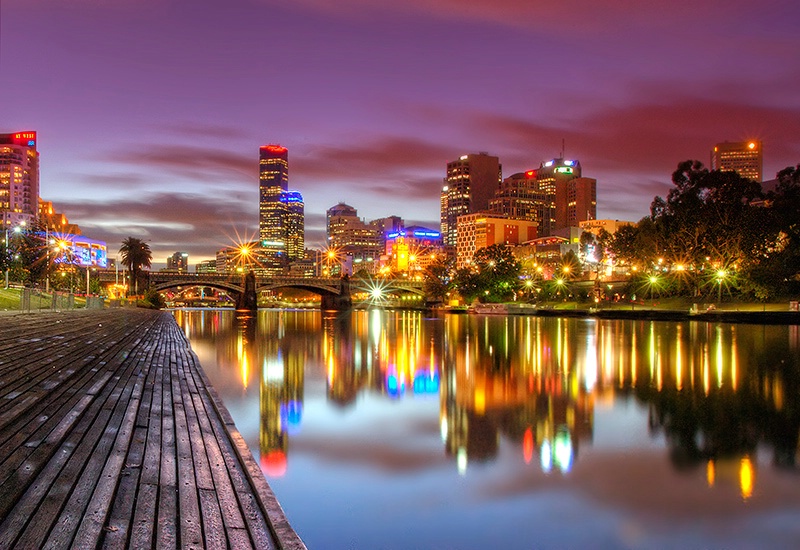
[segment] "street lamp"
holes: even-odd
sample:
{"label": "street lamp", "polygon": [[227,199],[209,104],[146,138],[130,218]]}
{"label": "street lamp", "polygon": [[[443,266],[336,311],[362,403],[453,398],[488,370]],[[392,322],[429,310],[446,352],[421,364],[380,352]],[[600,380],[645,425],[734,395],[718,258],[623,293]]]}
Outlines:
{"label": "street lamp", "polygon": [[[7,289],[9,288],[9,270],[10,268],[9,263],[11,258],[9,254],[9,235],[8,226],[5,229],[5,248],[4,253],[7,257],[6,260],[7,262],[5,272],[5,281],[4,288]],[[14,227],[13,232],[19,234],[22,230],[25,225],[25,221],[21,221],[19,226]]]}
{"label": "street lamp", "polygon": [[721,269],[716,272],[716,275],[718,283],[718,303],[721,303],[721,290],[723,282],[727,275],[726,271],[722,269]]}

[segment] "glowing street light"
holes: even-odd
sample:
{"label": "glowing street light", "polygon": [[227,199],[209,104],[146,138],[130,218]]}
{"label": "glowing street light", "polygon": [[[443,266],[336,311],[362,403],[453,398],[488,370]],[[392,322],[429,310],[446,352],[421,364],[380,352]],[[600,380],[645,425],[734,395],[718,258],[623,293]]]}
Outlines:
{"label": "glowing street light", "polygon": [[[10,262],[10,257],[8,253],[9,245],[9,234],[8,227],[6,227],[5,232],[5,245],[4,254],[7,256],[6,260]],[[9,266],[7,262],[5,273],[5,283],[4,288],[7,289],[9,288]],[[21,221],[19,226],[13,227],[13,233],[20,233],[25,225],[25,221]]]}
{"label": "glowing street light", "polygon": [[722,285],[724,281],[727,276],[727,272],[723,269],[721,269],[716,272],[716,276],[718,284],[718,303],[722,302],[721,301],[721,291]]}

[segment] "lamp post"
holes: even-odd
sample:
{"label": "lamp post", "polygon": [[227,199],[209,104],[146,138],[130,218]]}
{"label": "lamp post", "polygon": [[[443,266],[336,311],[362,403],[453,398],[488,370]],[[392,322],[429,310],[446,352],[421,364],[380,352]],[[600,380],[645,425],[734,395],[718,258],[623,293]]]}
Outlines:
{"label": "lamp post", "polygon": [[717,275],[718,287],[718,303],[721,303],[721,290],[723,282],[726,276],[727,275],[725,270],[718,270],[716,274]]}
{"label": "lamp post", "polygon": [[[6,259],[8,263],[11,258],[8,251],[9,249],[9,233],[7,225],[5,231],[5,240],[4,238],[5,248],[4,252],[7,257]],[[7,289],[9,288],[9,273],[10,267],[7,262],[5,272],[5,279],[4,288]],[[19,226],[14,227],[13,232],[16,233],[20,233],[25,225],[25,221],[21,221]]]}

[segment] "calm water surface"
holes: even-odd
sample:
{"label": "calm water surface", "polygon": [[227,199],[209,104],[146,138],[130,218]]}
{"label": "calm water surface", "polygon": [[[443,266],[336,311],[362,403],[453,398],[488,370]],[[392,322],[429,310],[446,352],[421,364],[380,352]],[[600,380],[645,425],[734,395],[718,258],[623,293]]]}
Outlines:
{"label": "calm water surface", "polygon": [[313,311],[262,311],[244,318],[230,311],[196,310],[174,312],[292,523],[310,549],[745,548],[800,548],[800,477],[797,462],[800,419],[800,327],[459,315],[430,316],[416,312],[364,311],[341,314]]}

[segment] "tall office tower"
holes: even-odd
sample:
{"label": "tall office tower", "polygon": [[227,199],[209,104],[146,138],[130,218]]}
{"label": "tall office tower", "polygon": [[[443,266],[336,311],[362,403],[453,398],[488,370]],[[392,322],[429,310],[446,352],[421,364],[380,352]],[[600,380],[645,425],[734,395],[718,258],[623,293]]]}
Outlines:
{"label": "tall office tower", "polygon": [[281,194],[280,200],[284,207],[284,239],[287,257],[290,262],[304,258],[305,253],[304,230],[304,202],[301,193],[297,191],[288,191]]}
{"label": "tall office tower", "polygon": [[260,147],[259,194],[259,221],[260,239],[265,247],[272,249],[278,254],[286,251],[283,240],[285,231],[283,226],[285,207],[281,200],[282,193],[288,191],[288,150],[284,147],[277,145],[268,145]]}
{"label": "tall office tower", "polygon": [[552,196],[539,189],[536,170],[529,170],[525,172],[515,174],[503,180],[493,199],[490,200],[488,212],[501,215],[509,219],[533,221],[539,224],[538,235],[550,235],[551,221],[555,215],[553,211],[555,207]]}
{"label": "tall office tower", "polygon": [[35,132],[27,131],[9,134],[0,134],[0,221],[5,228],[22,223],[31,223],[36,219],[38,211],[39,189],[39,154],[36,148],[37,137]]}
{"label": "tall office tower", "polygon": [[440,213],[442,237],[445,245],[455,246],[457,242],[457,221],[459,216],[487,210],[490,202],[502,179],[502,168],[497,157],[482,153],[463,155],[458,160],[447,163],[447,171],[443,183]]}
{"label": "tall office tower", "polygon": [[747,142],[725,142],[716,144],[711,154],[711,163],[712,169],[724,171],[735,171],[741,176],[757,182],[762,182],[762,170],[763,162],[762,141],[749,141]]}
{"label": "tall office tower", "polygon": [[[542,163],[537,171],[537,180],[540,192],[546,194],[553,207],[550,211],[551,217],[549,221],[545,220],[540,221],[541,227],[540,236],[550,236],[556,229],[567,227],[567,216],[568,203],[566,199],[568,194],[566,185],[570,180],[581,177],[582,171],[579,161],[557,158]],[[559,203],[559,188],[563,192]]]}
{"label": "tall office tower", "polygon": [[579,227],[579,222],[596,219],[596,180],[592,178],[577,177],[561,183],[556,187],[556,199],[555,206],[556,218],[555,229],[561,229],[571,227]]}
{"label": "tall office tower", "polygon": [[169,270],[175,270],[181,272],[188,272],[188,262],[189,254],[186,252],[181,252],[179,251],[168,257],[166,263],[166,268]]}

